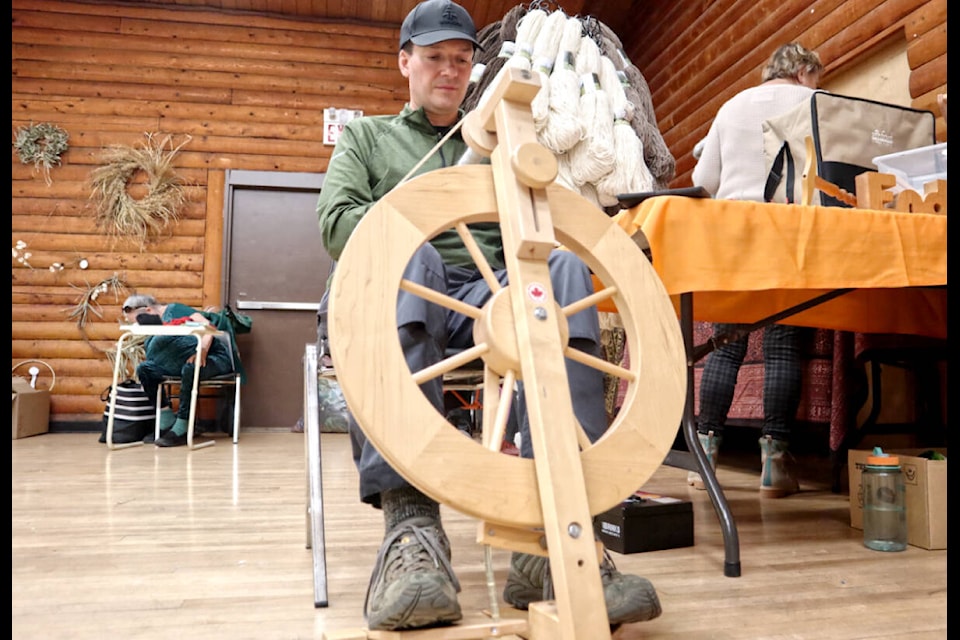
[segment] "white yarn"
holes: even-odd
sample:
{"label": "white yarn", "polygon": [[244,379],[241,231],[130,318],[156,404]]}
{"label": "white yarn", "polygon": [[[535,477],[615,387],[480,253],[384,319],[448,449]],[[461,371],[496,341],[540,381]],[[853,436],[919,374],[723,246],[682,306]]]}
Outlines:
{"label": "white yarn", "polygon": [[600,209],[603,208],[599,201],[596,190],[592,184],[586,183],[580,187],[580,194],[589,201]]}
{"label": "white yarn", "polygon": [[541,9],[533,9],[525,14],[517,23],[517,34],[515,39],[516,51],[512,57],[506,61],[505,66],[530,70],[532,66],[533,50],[534,43],[542,25],[546,21],[547,13]]}
{"label": "white yarn", "polygon": [[575,183],[572,176],[570,165],[570,160],[568,154],[560,154],[557,156],[558,168],[558,174],[555,182],[577,193],[580,193],[580,188]]}
{"label": "white yarn", "polygon": [[542,129],[548,117],[550,97],[549,76],[554,66],[564,26],[566,22],[566,16],[560,9],[548,15],[541,26],[534,43],[532,55],[532,70],[538,73],[541,85],[540,90],[531,103],[531,110],[536,130]]}
{"label": "white yarn", "polygon": [[613,169],[596,183],[597,196],[601,205],[605,207],[615,206],[619,203],[618,195],[628,193],[654,190],[654,179],[644,160],[642,143],[629,121],[633,113],[633,105],[628,101],[613,61],[604,56],[601,60],[600,84],[609,95],[615,118],[613,128],[615,152],[617,161]]}
{"label": "white yarn", "polygon": [[538,134],[538,138],[541,143],[556,154],[566,153],[584,137],[584,128],[579,119],[579,105],[580,95],[579,82],[575,68],[575,56],[580,44],[582,33],[582,25],[579,19],[571,17],[566,20],[561,35],[556,62],[550,75],[549,90],[549,113],[545,124]]}
{"label": "white yarn", "polygon": [[602,56],[600,61],[601,65],[599,74],[600,84],[609,97],[612,111],[616,117],[623,112],[622,118],[631,123],[636,106],[628,100],[625,91],[626,75],[618,72],[613,61],[608,56]]}
{"label": "white yarn", "polygon": [[598,180],[595,185],[599,202],[604,208],[619,204],[618,194],[643,192],[655,190],[655,180],[643,158],[643,145],[630,123],[623,119],[618,119],[613,126],[617,162],[613,170]]}
{"label": "white yarn", "polygon": [[579,184],[594,183],[612,170],[616,162],[615,147],[613,132],[613,117],[607,93],[600,88],[598,75],[600,68],[601,53],[598,46],[589,36],[583,36],[576,60],[576,70],[580,78],[581,88],[579,119],[585,130],[585,138],[570,150],[571,164],[574,180]]}

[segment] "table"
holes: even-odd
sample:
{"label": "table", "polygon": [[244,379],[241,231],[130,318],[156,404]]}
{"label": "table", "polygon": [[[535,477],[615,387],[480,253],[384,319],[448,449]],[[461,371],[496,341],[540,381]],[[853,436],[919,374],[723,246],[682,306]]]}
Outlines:
{"label": "table", "polygon": [[[134,336],[195,336],[197,340],[196,363],[200,362],[202,347],[202,338],[206,335],[216,335],[222,333],[211,325],[204,325],[193,323],[186,323],[178,325],[145,325],[135,324],[121,326],[121,334],[117,342],[117,355],[121,352],[125,341]],[[187,445],[189,449],[197,449],[214,445],[216,441],[210,440],[195,444],[193,440],[196,415],[200,370],[199,363],[194,369],[194,381],[191,393],[191,402],[187,435]],[[106,444],[109,449],[118,449],[143,445],[142,441],[130,443],[113,443],[112,438],[117,394],[111,393],[110,408],[106,433]],[[116,357],[111,388],[115,389],[118,383],[122,358]]]}
{"label": "table", "polygon": [[682,425],[688,452],[671,451],[665,464],[700,472],[724,530],[726,575],[739,575],[739,551],[735,525],[716,477],[697,443],[693,406],[693,365],[713,349],[713,345],[692,345],[693,321],[742,323],[760,326],[789,317],[789,324],[866,333],[897,333],[943,338],[947,335],[946,302],[947,290],[946,215],[845,208],[658,196],[617,214],[616,221],[631,236],[642,233],[655,268],[680,317],[688,361],[688,392]]}

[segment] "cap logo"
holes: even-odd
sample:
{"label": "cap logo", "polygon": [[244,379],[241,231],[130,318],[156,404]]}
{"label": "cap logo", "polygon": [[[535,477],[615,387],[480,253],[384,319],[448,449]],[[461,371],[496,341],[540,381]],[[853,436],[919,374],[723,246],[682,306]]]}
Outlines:
{"label": "cap logo", "polygon": [[463,29],[463,25],[456,11],[452,7],[448,6],[443,12],[441,16],[440,24],[458,29]]}

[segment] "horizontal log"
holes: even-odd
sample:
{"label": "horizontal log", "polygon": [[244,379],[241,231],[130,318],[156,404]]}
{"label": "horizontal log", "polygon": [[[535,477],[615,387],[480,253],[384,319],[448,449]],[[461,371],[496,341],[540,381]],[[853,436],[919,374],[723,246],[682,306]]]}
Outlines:
{"label": "horizontal log", "polygon": [[378,115],[398,113],[402,108],[407,100],[399,91],[387,97],[364,97],[362,101],[357,99],[346,99],[341,96],[332,97],[326,94],[317,94],[283,93],[260,91],[248,91],[239,89],[233,92],[232,104],[238,106],[268,106],[280,108],[297,109],[322,113],[325,108],[332,107],[343,109],[359,109],[366,115]]}
{"label": "horizontal log", "polygon": [[116,320],[121,315],[118,306],[112,306],[102,309],[103,318],[96,322],[88,322],[81,331],[73,321],[50,322],[11,322],[11,337],[15,340],[61,340],[65,341],[83,339],[96,341],[101,340],[111,340],[115,342],[122,333]]}
{"label": "horizontal log", "polygon": [[[50,358],[41,360],[52,369],[58,380],[64,377],[89,375],[96,376],[113,376],[113,365],[105,355],[98,358],[78,359],[66,359]],[[52,376],[46,367],[40,364],[34,365],[26,364],[20,366],[14,371],[14,375],[29,377],[29,366],[36,366],[40,371],[38,378],[38,385],[42,384],[43,388],[48,388],[52,380]],[[24,361],[14,360],[11,365],[15,366]],[[54,391],[58,390],[54,381]]]}
{"label": "horizontal log", "polygon": [[[58,305],[64,309],[70,310],[78,303],[80,291],[66,283],[61,286],[19,287],[12,288],[12,305],[32,305],[43,304]],[[204,308],[202,291],[195,288],[181,288],[156,285],[149,288],[139,287],[134,283],[125,279],[125,274],[121,274],[121,278],[126,284],[125,294],[139,291],[152,294],[160,301],[176,301],[200,309]]]}
{"label": "horizontal log", "polygon": [[[32,118],[21,117],[14,120],[14,126],[26,128],[31,122],[44,121],[54,122],[68,131],[81,130],[70,142],[71,146],[63,156],[64,167],[58,167],[57,172],[62,176],[61,169],[73,162],[78,162],[76,149],[87,147],[108,147],[120,144],[130,146],[142,143],[145,130],[165,135],[169,132],[177,132],[176,144],[185,140],[185,136],[193,137],[183,149],[230,152],[229,148],[215,139],[226,138],[229,145],[237,146],[236,140],[268,139],[289,147],[289,141],[321,142],[324,136],[323,122],[323,109],[333,106],[328,98],[317,96],[292,96],[287,108],[297,108],[308,112],[307,100],[315,110],[315,118],[308,124],[288,123],[284,124],[266,123],[250,118],[248,111],[241,114],[245,119],[238,121],[219,119],[197,120],[191,117],[182,118],[173,116],[162,118],[162,130],[157,126],[157,116],[129,117],[121,115],[93,117],[98,114],[47,110],[50,104],[76,102],[69,97],[39,100],[25,94],[14,94],[12,103],[20,105]],[[201,185],[206,183],[205,174],[184,170],[180,176],[186,184]],[[282,102],[275,93],[271,101],[266,93],[256,93],[260,98],[258,104],[276,108]],[[403,107],[403,101],[377,102],[377,104],[389,104],[391,110],[378,112],[396,113]],[[100,100],[101,110],[116,110],[119,102],[115,100]],[[78,164],[76,169],[90,171],[89,167]],[[337,103],[337,108],[355,108],[349,105]],[[109,126],[104,124],[104,120],[109,120]],[[371,116],[376,112],[364,112]]]}
{"label": "horizontal log", "polygon": [[[56,197],[80,199],[89,199],[92,193],[91,184],[82,182],[62,181],[56,181],[56,186],[45,184],[43,180],[34,180],[15,181],[12,185],[14,197]],[[205,202],[205,186],[181,185],[183,190],[183,196],[188,201]],[[131,195],[136,198],[140,195],[136,190],[130,189]],[[52,177],[56,170],[51,171]]]}
{"label": "horizontal log", "polygon": [[947,55],[944,53],[918,67],[911,72],[909,83],[909,90],[911,98],[923,95],[942,85],[946,77],[947,65]]}
{"label": "horizontal log", "polygon": [[[113,122],[120,122],[119,118],[169,118],[195,121],[194,125],[208,121],[207,128],[176,133],[191,135],[205,133],[223,134],[230,132],[217,130],[218,123],[277,124],[282,132],[285,128],[298,127],[297,134],[303,136],[304,127],[320,127],[323,120],[322,109],[291,112],[289,108],[267,105],[254,108],[250,106],[213,105],[204,103],[150,102],[131,100],[88,98],[71,99],[39,98],[31,100],[20,97],[12,102],[11,112],[13,120],[26,122],[55,121],[71,114],[109,119]],[[293,87],[274,89],[263,88],[258,90],[291,95],[314,95],[328,101],[326,106],[349,106],[350,94],[333,91],[302,92]],[[394,90],[386,90],[370,98],[389,102],[397,99]],[[137,141],[106,141],[96,143],[97,147],[114,144],[133,144]],[[159,119],[158,126],[149,130],[171,130]],[[15,78],[12,82],[12,93],[21,96]],[[142,136],[144,129],[130,126]],[[99,127],[91,126],[92,131],[97,131]],[[109,82],[120,82],[115,77]]]}
{"label": "horizontal log", "polygon": [[[25,197],[12,199],[12,215],[32,216],[38,219],[32,222],[41,225],[45,224],[39,218],[51,219],[62,225],[55,228],[61,231],[71,233],[83,232],[94,233],[95,226],[85,231],[85,227],[74,228],[68,225],[79,224],[78,220],[82,220],[91,225],[96,224],[96,214],[93,204],[88,200],[57,198],[51,194],[51,197]],[[205,226],[206,214],[206,202],[185,202],[178,211],[179,216],[176,225],[200,225],[200,234]],[[182,235],[196,235],[189,226],[183,228],[190,230]],[[96,229],[97,234],[101,231]]]}
{"label": "horizontal log", "polygon": [[[229,36],[243,39],[243,33],[252,33],[250,25],[251,15],[241,12],[211,11],[183,8],[176,9],[148,8],[143,5],[88,5],[83,3],[59,2],[52,0],[44,0],[44,10],[55,15],[68,14],[72,24],[75,16],[101,16],[98,21],[111,26],[110,33],[119,30],[120,20],[113,22],[111,18],[125,18],[124,24],[134,20],[143,20],[147,28],[152,24],[167,22],[186,25],[204,24],[217,26],[221,28],[233,26],[240,29]],[[270,33],[279,30],[299,31],[309,34],[332,35],[348,33],[357,37],[366,38],[382,37],[384,26],[345,23],[303,18],[295,19],[264,16],[256,16],[257,32],[263,32],[268,42]],[[13,11],[25,13],[37,7],[29,0],[12,0]]]}
{"label": "horizontal log", "polygon": [[[99,401],[100,394],[110,387],[112,382],[112,373],[108,375],[96,376],[58,376],[53,396],[71,395],[96,397]],[[103,407],[101,403],[100,410],[102,413]]]}
{"label": "horizontal log", "polygon": [[[172,87],[207,86],[221,88],[229,88],[236,85],[238,79],[232,74],[221,72],[183,71],[167,68],[152,68],[148,70],[127,65],[110,65],[106,67],[91,65],[81,66],[67,63],[13,59],[11,92],[18,93],[17,78],[46,79],[50,78],[75,77],[78,81],[112,83],[142,83]],[[403,89],[402,85],[384,75],[381,83],[373,82],[364,74],[353,78],[277,77],[265,75],[245,76],[242,81],[251,90],[324,95],[337,101],[353,98],[390,98]],[[297,113],[287,113],[287,120],[297,120]]]}
{"label": "horizontal log", "polygon": [[355,51],[359,42],[369,43],[371,51],[382,51],[396,54],[398,32],[393,28],[385,28],[381,26],[317,20],[306,24],[291,24],[290,20],[276,24],[276,28],[263,28],[258,25],[268,24],[257,19],[258,27],[246,25],[234,27],[225,24],[219,19],[212,25],[201,23],[191,23],[138,19],[124,20],[124,34],[172,39],[179,38],[226,43],[247,42],[263,46],[272,46],[277,48],[298,47],[342,49],[346,51]]}
{"label": "horizontal log", "polygon": [[946,22],[909,41],[906,51],[909,68],[913,70],[937,57],[947,53],[947,31]]}
{"label": "horizontal log", "polygon": [[115,348],[116,340],[87,343],[81,339],[69,341],[55,340],[18,340],[14,339],[11,343],[12,347],[11,352],[13,360],[31,359],[68,358],[87,359],[93,357],[103,357],[103,353],[107,350]]}
{"label": "horizontal log", "polygon": [[[202,284],[203,274],[195,272],[175,271],[125,270],[123,274],[127,282],[136,288],[143,289],[151,288],[163,283],[169,286],[185,288],[200,288]],[[13,268],[12,273],[12,286],[49,286],[58,284],[61,278],[60,273],[53,273],[46,269],[35,269]],[[92,286],[113,276],[117,272],[92,268],[83,272],[82,276],[75,279],[72,283],[84,288],[88,282]],[[73,272],[64,272],[72,276]]]}
{"label": "horizontal log", "polygon": [[919,2],[916,8],[907,18],[904,23],[906,37],[909,41],[940,25],[947,25],[947,5],[946,0],[928,0]]}
{"label": "horizontal log", "polygon": [[[396,39],[373,39],[361,41],[349,36],[328,37],[310,44],[289,44],[279,47],[277,43],[261,44],[249,42],[247,38],[235,41],[213,40],[204,37],[216,33],[222,38],[222,30],[203,27],[183,33],[155,33],[146,38],[128,30],[115,34],[108,34],[45,28],[22,28],[14,30],[11,41],[15,45],[72,48],[90,51],[121,52],[128,51],[133,54],[166,53],[178,53],[191,56],[189,68],[210,68],[230,70],[230,65],[243,70],[246,61],[271,61],[290,66],[294,63],[321,64],[332,64],[343,67],[395,68],[397,62]],[[159,66],[146,57],[128,61],[146,66]],[[177,66],[177,57],[172,57],[170,66]],[[105,63],[116,59],[111,55]],[[208,59],[203,58],[209,53],[214,54]],[[158,26],[155,22],[152,26],[155,32]],[[361,44],[366,48],[357,48]]]}
{"label": "horizontal log", "polygon": [[92,426],[98,426],[101,420],[105,403],[100,400],[99,394],[74,395],[62,395],[54,393],[51,397],[50,417],[51,425],[60,422],[90,422]]}
{"label": "horizontal log", "polygon": [[[236,83],[238,78],[271,78],[277,81],[297,81],[303,77],[335,82],[351,82],[357,79],[358,68],[345,64],[342,57],[339,64],[281,60],[237,59],[226,56],[206,56],[183,50],[177,41],[168,42],[167,53],[138,50],[139,41],[133,38],[126,38],[127,49],[82,49],[46,45],[12,44],[13,59],[37,62],[58,62],[69,59],[78,68],[103,67],[131,70],[137,69],[153,78],[154,73],[160,73],[168,79],[176,78],[182,83],[192,77],[215,77],[232,76]],[[371,55],[355,52],[350,56],[362,69],[364,80],[378,86],[394,86],[399,83],[395,57],[391,58],[391,66],[387,66],[384,56],[375,54]],[[318,51],[314,51],[315,56],[323,58],[328,56]],[[147,78],[141,75],[141,82]]]}
{"label": "horizontal log", "polygon": [[[41,232],[55,234],[95,234],[105,237],[105,231],[97,227],[96,215],[89,211],[87,215],[75,217],[32,215],[26,216],[15,214],[11,216],[11,230],[15,232]],[[206,221],[202,219],[188,219],[183,218],[170,222],[170,232],[179,236],[201,236],[205,234]]]}
{"label": "horizontal log", "polygon": [[[107,99],[137,99],[147,101],[173,100],[179,102],[192,102],[210,104],[230,104],[233,92],[227,88],[215,88],[188,86],[172,87],[140,84],[98,83],[65,80],[52,78],[38,79],[19,77],[16,81],[17,91],[21,94],[33,96],[94,98]],[[101,121],[99,126],[105,126],[110,123]],[[153,128],[145,123],[143,130]]]}
{"label": "horizontal log", "polygon": [[30,251],[70,251],[81,255],[92,252],[127,253],[142,253],[147,251],[163,253],[202,254],[203,236],[162,236],[149,239],[143,252],[136,242],[127,238],[103,235],[75,234],[54,235],[50,234],[38,234],[30,237],[25,235],[20,239],[27,243]]}
{"label": "horizontal log", "polygon": [[[35,269],[48,269],[57,262],[65,268],[59,272],[60,278],[75,278],[85,276],[88,269],[98,269],[102,271],[136,271],[140,270],[161,271],[184,271],[203,272],[204,256],[199,254],[163,253],[154,252],[144,253],[104,253],[100,252],[80,254],[74,251],[43,251],[28,247],[31,252],[30,264]],[[87,260],[88,267],[82,268],[79,264],[80,259]]]}
{"label": "horizontal log", "polygon": [[[65,322],[71,308],[64,304],[48,304],[14,303],[12,307],[11,322]],[[102,295],[98,299],[103,307],[119,307],[127,295],[133,292],[125,290],[116,295],[112,292]]]}
{"label": "horizontal log", "polygon": [[[51,177],[56,177],[55,183],[66,183],[70,182],[84,185],[87,197],[92,190],[90,184],[90,175],[93,168],[89,165],[72,163],[69,155],[74,147],[70,147],[63,156],[63,164],[52,169]],[[207,179],[207,171],[202,169],[176,167],[175,171],[183,184],[197,187],[206,185]],[[12,179],[34,179],[33,164],[13,163]],[[56,123],[69,131],[72,126],[89,126],[90,122],[89,117],[72,122],[60,120]],[[62,198],[69,197],[75,191],[67,192],[59,192],[54,190],[54,185],[50,185],[49,193],[46,197]],[[143,137],[144,129],[131,129]]]}

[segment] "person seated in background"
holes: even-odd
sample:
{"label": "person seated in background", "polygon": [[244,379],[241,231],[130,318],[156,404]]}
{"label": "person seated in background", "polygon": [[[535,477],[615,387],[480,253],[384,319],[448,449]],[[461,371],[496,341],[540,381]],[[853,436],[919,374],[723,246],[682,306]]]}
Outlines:
{"label": "person seated in background", "polygon": [[[766,172],[763,148],[762,123],[809,99],[818,86],[823,68],[819,55],[794,42],[776,48],[763,69],[761,84],[741,91],[721,106],[704,139],[693,151],[698,160],[692,174],[693,185],[703,187],[718,199],[763,201]],[[764,379],[763,396],[764,419],[759,442],[761,453],[760,497],[779,498],[798,492],[799,485],[789,466],[789,444],[801,396],[802,374],[801,349],[806,329],[778,323],[766,326],[763,337]],[[714,469],[727,415],[730,409],[740,368],[746,355],[749,333],[719,346],[707,356],[701,381],[698,423],[698,440]],[[714,336],[743,329],[743,325],[714,324]],[[690,472],[687,481],[696,488],[704,489],[703,481],[698,473]]]}
{"label": "person seated in background", "polygon": [[[159,447],[170,447],[186,445],[192,393],[197,356],[197,337],[190,335],[179,336],[149,336],[144,343],[145,359],[137,366],[136,375],[148,397],[156,404],[161,382],[165,376],[180,376],[179,406],[175,415],[169,405],[161,410],[161,433],[155,444]],[[192,322],[204,325],[213,325],[205,315],[192,307],[177,302],[162,304],[152,295],[136,294],[128,297],[122,307],[122,316],[127,322],[145,324],[161,324],[172,325]],[[201,337],[200,371],[199,376],[202,380],[232,372],[231,356],[223,342],[214,339],[212,333]]]}

